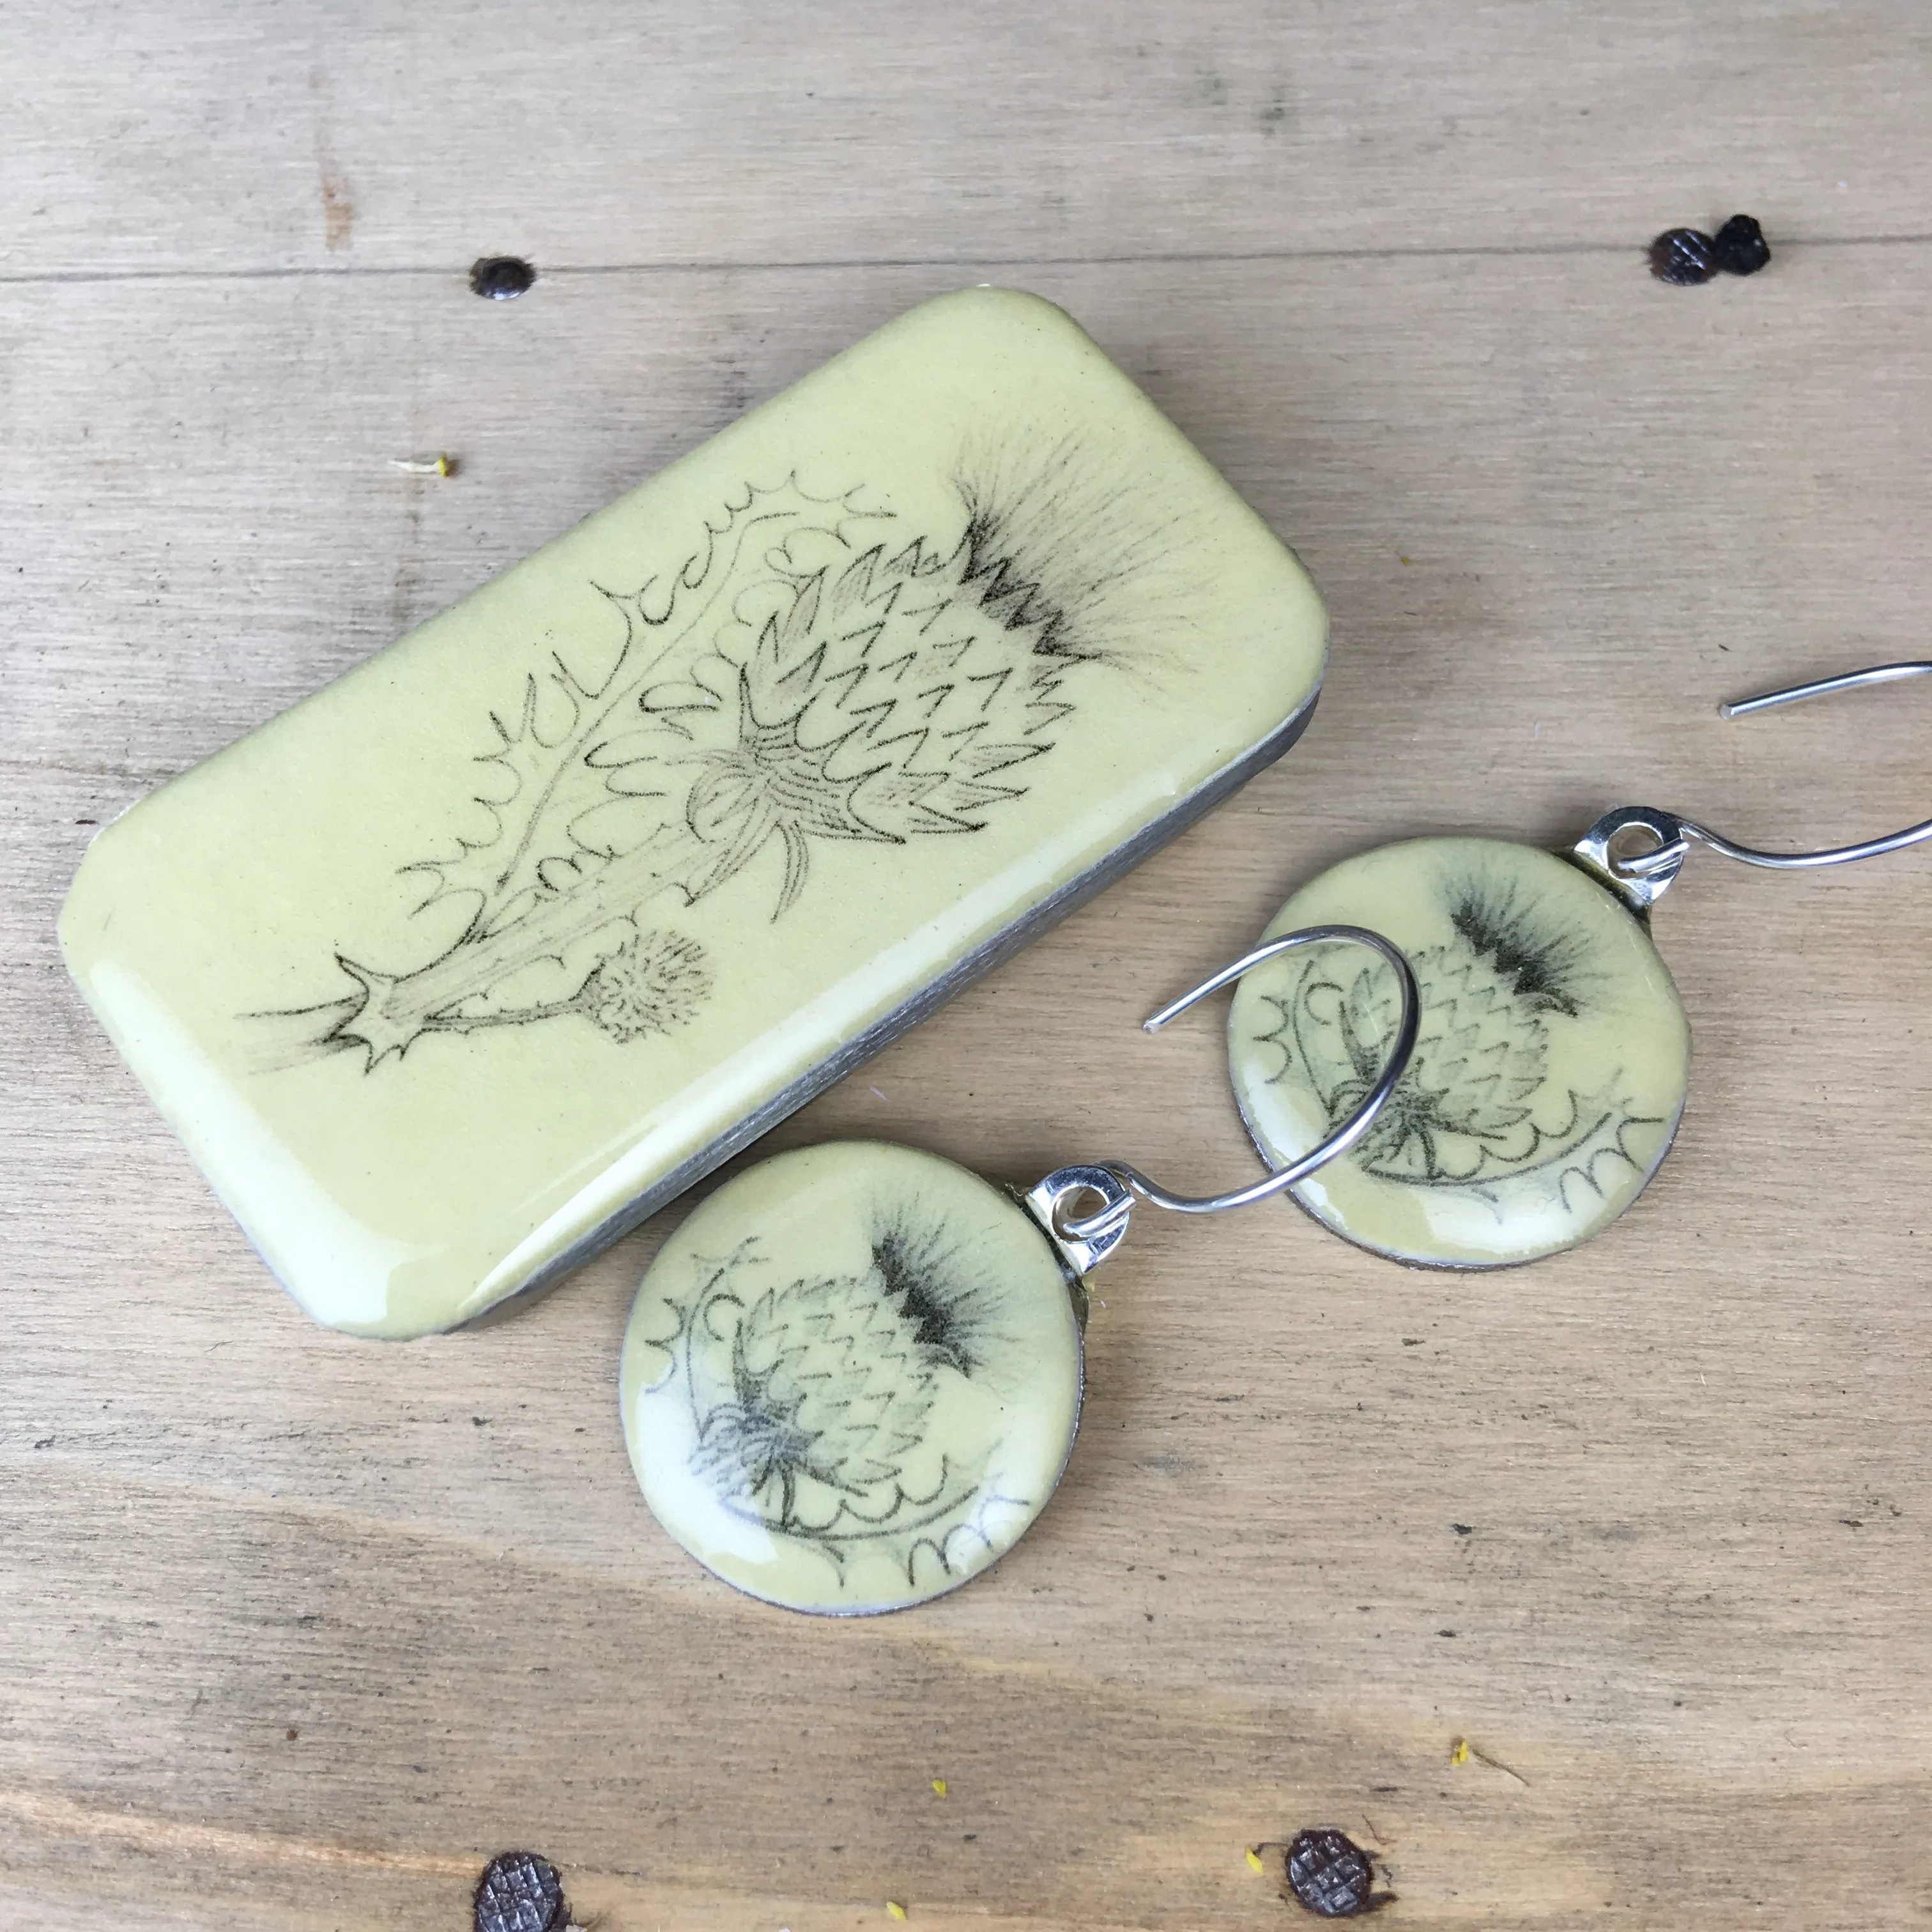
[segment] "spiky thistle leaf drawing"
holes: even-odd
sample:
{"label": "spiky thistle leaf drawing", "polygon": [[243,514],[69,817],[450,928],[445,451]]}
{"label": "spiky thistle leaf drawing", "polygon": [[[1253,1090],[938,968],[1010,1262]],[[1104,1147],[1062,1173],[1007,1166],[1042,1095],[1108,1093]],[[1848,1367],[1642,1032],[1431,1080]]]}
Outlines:
{"label": "spiky thistle leaf drawing", "polygon": [[[370,1071],[424,1036],[602,1011],[592,983],[610,959],[650,940],[663,952],[668,922],[736,880],[771,848],[780,854],[770,916],[778,918],[808,886],[814,852],[829,842],[888,843],[974,833],[1027,789],[1028,764],[1048,754],[1074,710],[1074,683],[1109,652],[1090,622],[1145,539],[1108,535],[1113,491],[1058,498],[1035,476],[1015,489],[960,486],[963,526],[951,538],[898,530],[888,511],[782,484],[746,489],[670,583],[604,595],[625,634],[610,671],[592,683],[560,656],[527,679],[517,708],[490,716],[496,742],[478,756],[489,833],[404,869],[428,885],[425,907],[457,898],[471,910],[461,935],[435,958],[398,970],[339,954],[352,991],[308,1012],[314,1049],[359,1049]],[[682,989],[682,1017],[710,986],[694,940]],[[1051,536],[1055,514],[1078,538],[1071,550]]]}

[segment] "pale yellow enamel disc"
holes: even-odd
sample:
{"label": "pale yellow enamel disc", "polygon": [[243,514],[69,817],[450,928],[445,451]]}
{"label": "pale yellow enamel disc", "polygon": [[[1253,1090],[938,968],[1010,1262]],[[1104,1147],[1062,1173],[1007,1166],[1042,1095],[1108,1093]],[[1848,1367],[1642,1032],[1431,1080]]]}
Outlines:
{"label": "pale yellow enamel disc", "polygon": [[[1408,1262],[1456,1268],[1526,1262],[1585,1240],[1622,1212],[1647,1183],[1671,1144],[1686,1094],[1690,1034],[1673,983],[1643,926],[1610,894],[1568,861],[1536,848],[1479,838],[1432,838],[1386,847],[1334,867],[1296,895],[1268,928],[1269,938],[1307,926],[1344,922],[1381,932],[1405,950],[1416,972],[1424,1001],[1419,1040],[1409,1070],[1366,1138],[1294,1190],[1306,1208],[1346,1238]],[[1230,1064],[1238,1101],[1263,1156],[1279,1168],[1312,1147],[1358,1106],[1379,1070],[1400,1010],[1396,974],[1364,949],[1335,944],[1287,953],[1242,980],[1229,1018]]]}
{"label": "pale yellow enamel disc", "polygon": [[624,1343],[621,1384],[626,1439],[646,1502],[668,1532],[716,1575],[756,1597],[802,1611],[859,1615],[902,1607],[952,1589],[994,1562],[1032,1522],[1058,1483],[1078,1426],[1082,1355],[1073,1288],[1047,1238],[1013,1198],[940,1157],[880,1143],[840,1143],[778,1155],[736,1177],[692,1214],[664,1244],[641,1283]]}

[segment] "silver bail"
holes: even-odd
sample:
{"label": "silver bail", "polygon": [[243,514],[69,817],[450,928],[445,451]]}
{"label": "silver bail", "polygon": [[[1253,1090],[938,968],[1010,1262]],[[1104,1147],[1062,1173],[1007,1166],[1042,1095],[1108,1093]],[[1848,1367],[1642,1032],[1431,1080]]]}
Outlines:
{"label": "silver bail", "polygon": [[[1096,1165],[1075,1165],[1056,1170],[1019,1197],[1070,1270],[1078,1276],[1084,1276],[1111,1255],[1126,1234],[1133,1196],[1125,1184],[1110,1168]],[[1098,1196],[1099,1204],[1080,1216],[1086,1232],[1079,1236],[1067,1232],[1063,1224],[1083,1198]],[[1096,1220],[1103,1224],[1096,1230],[1092,1225]]]}
{"label": "silver bail", "polygon": [[[1688,838],[1684,823],[1672,814],[1640,806],[1616,808],[1600,817],[1570,851],[1572,860],[1616,895],[1631,911],[1646,913],[1677,878],[1689,850]],[[1612,856],[1611,847],[1624,833],[1647,833],[1655,842],[1648,850]]]}

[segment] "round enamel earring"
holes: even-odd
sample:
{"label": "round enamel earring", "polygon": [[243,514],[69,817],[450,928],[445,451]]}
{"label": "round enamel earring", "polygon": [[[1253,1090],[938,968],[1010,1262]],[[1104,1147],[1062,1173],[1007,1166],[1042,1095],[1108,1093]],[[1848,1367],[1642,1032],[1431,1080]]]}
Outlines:
{"label": "round enamel earring", "polygon": [[[1609,812],[1567,853],[1480,838],[1426,838],[1376,850],[1335,866],[1294,895],[1269,930],[1340,920],[1367,923],[1389,934],[1412,959],[1423,988],[1421,1036],[1394,1097],[1351,1153],[1290,1190],[1315,1216],[1353,1242],[1414,1264],[1473,1268],[1525,1262],[1580,1243],[1618,1216],[1640,1193],[1669,1150],[1686,1096],[1690,1032],[1677,993],[1648,932],[1648,910],[1674,882],[1694,842],[1755,867],[1813,869],[1878,856],[1932,837],[1932,820],[1856,846],[1780,854],[1744,847],[1682,816],[1640,806]],[[1250,977],[1238,992],[1229,1017],[1230,1064],[1237,1101],[1263,1158],[1281,1169],[1356,1106],[1396,1022],[1396,983],[1376,962],[1359,965],[1330,949],[1316,949]],[[1839,691],[1932,672],[1932,663],[1880,666],[1726,705],[1732,718]]]}
{"label": "round enamel earring", "polygon": [[1120,1245],[1135,1201],[1195,1215],[1246,1205],[1297,1185],[1358,1144],[1389,1104],[1415,1046],[1423,1007],[1416,977],[1400,950],[1376,932],[1331,922],[1274,938],[1152,1016],[1150,1031],[1256,968],[1309,947],[1329,959],[1364,946],[1374,953],[1388,1001],[1382,1058],[1308,1149],[1257,1181],[1218,1196],[1176,1196],[1122,1162],[1060,1168],[1024,1194],[1003,1189],[934,1154],[880,1143],[836,1143],[783,1154],[756,1165],[721,1187],[671,1234],[641,1282],[624,1342],[620,1388],[626,1438],[646,1501],[671,1537],[716,1575],[756,1598],[796,1610],[850,1616],[901,1608],[952,1589],[988,1566],[1032,1524],[1057,1485],[1071,1450],[1081,1409],[1085,1278]]}

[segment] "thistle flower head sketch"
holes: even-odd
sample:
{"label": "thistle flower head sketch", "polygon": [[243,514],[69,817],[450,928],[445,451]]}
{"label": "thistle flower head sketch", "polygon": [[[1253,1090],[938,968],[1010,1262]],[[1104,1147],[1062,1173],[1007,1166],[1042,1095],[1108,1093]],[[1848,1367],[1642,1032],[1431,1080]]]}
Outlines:
{"label": "thistle flower head sketch", "polygon": [[367,1070],[398,1059],[421,1037],[576,1016],[622,1042],[670,1032],[692,1019],[710,993],[716,964],[676,921],[714,892],[763,890],[777,920],[809,890],[817,856],[831,842],[894,843],[976,833],[1028,790],[1029,764],[1049,754],[1074,712],[1079,676],[1108,657],[1102,618],[1149,539],[1119,514],[1113,486],[1081,479],[1067,448],[1012,483],[962,484],[952,531],[909,531],[886,508],[807,493],[794,478],[734,498],[673,579],[631,592],[602,590],[622,643],[608,670],[592,682],[560,653],[526,680],[518,707],[488,715],[495,742],[477,758],[489,830],[404,869],[428,887],[424,908],[457,899],[473,910],[454,943],[417,964],[338,954],[350,988],[303,1015],[310,1052],[359,1050]]}
{"label": "thistle flower head sketch", "polygon": [[[1542,1168],[1577,1168],[1590,1184],[1598,1156],[1625,1160],[1624,1130],[1648,1124],[1621,1102],[1615,1070],[1602,1089],[1582,1094],[1551,1078],[1550,1021],[1582,1012],[1595,992],[1586,943],[1512,881],[1470,878],[1444,882],[1442,904],[1452,937],[1411,952],[1422,997],[1421,1024],[1414,1054],[1388,1106],[1350,1157],[1363,1169],[1383,1179],[1429,1186],[1463,1186]],[[1400,998],[1393,974],[1378,962],[1340,980],[1320,949],[1300,966],[1291,994],[1265,997],[1276,1018],[1259,1040],[1281,1048],[1285,1063],[1276,1080],[1297,1078],[1311,1085],[1332,1124],[1356,1110],[1377,1076],[1399,1020]]]}
{"label": "thistle flower head sketch", "polygon": [[913,1204],[898,1203],[878,1216],[866,1264],[844,1274],[774,1280],[752,1242],[705,1268],[689,1302],[670,1304],[677,1331],[664,1346],[672,1364],[657,1391],[686,1406],[694,1442],[689,1466],[730,1513],[817,1549],[838,1566],[860,1545],[884,1550],[908,1567],[922,1551],[945,1564],[950,1539],[972,1533],[984,1508],[985,1453],[962,1463],[940,1446],[937,1413],[949,1388],[963,1380],[1008,1376],[1018,1343],[1006,1315],[1010,1287],[974,1247]]}

